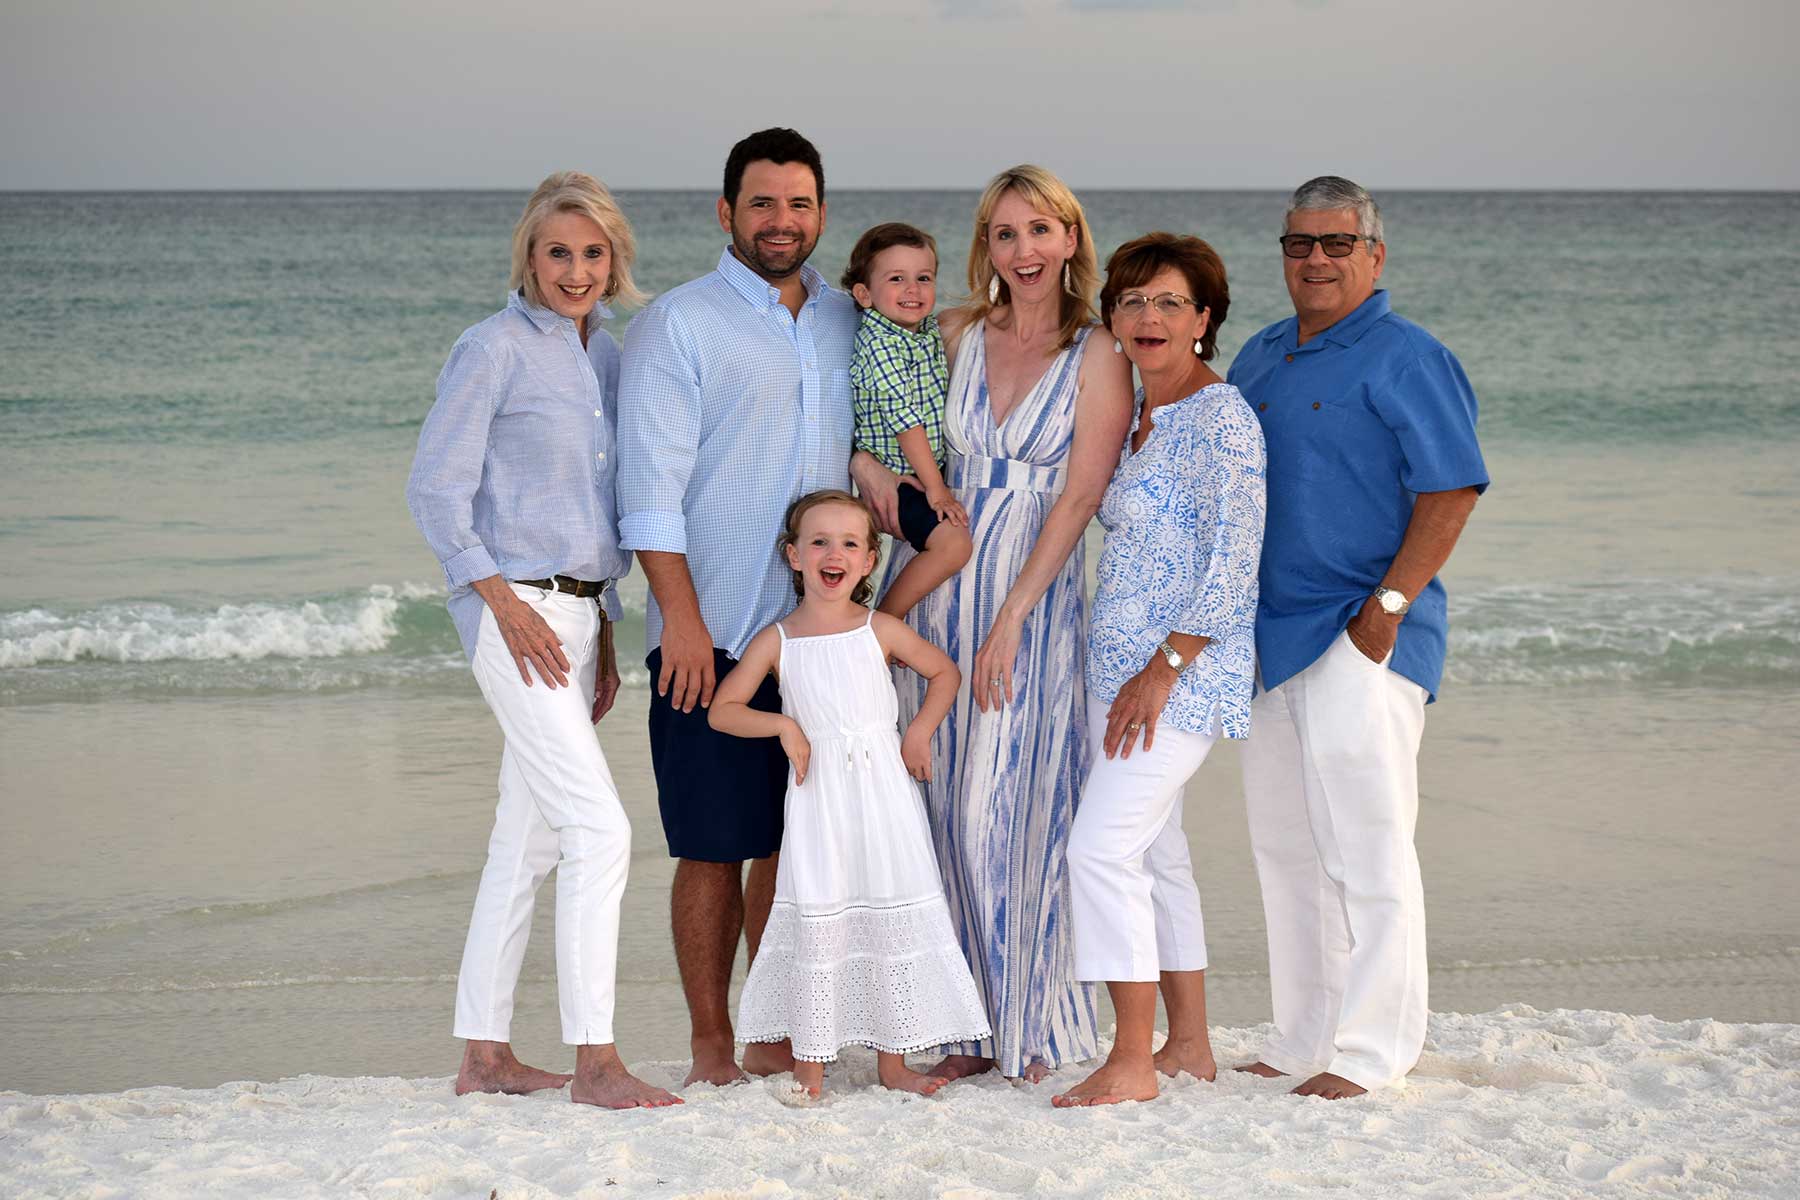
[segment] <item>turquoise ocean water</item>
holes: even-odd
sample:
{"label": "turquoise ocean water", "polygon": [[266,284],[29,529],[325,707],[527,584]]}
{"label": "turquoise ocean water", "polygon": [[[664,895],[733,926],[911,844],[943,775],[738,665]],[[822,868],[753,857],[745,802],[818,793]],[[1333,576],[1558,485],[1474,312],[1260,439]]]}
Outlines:
{"label": "turquoise ocean water", "polygon": [[[457,650],[438,569],[407,515],[401,491],[438,368],[458,333],[502,304],[509,235],[524,193],[0,194],[0,879],[0,1031],[15,1049],[0,1087],[61,1091],[290,1074],[443,1074],[455,1060],[447,1029],[454,974],[492,804],[498,738]],[[1494,479],[1448,569],[1453,632],[1443,702],[1433,707],[1421,768],[1434,1007],[1476,1011],[1512,1001],[1748,1020],[1800,1020],[1800,793],[1800,269],[1800,194],[1397,193],[1383,197],[1394,304],[1459,354],[1481,397],[1481,434]],[[665,918],[668,875],[643,743],[642,580],[626,581],[628,693],[600,733],[636,830],[621,949],[620,1042],[629,1058],[680,1056],[686,1043]],[[1273,193],[1083,192],[1102,251],[1154,227],[1202,234],[1223,253],[1234,291],[1220,355],[1289,310],[1275,243],[1284,197]],[[1206,902],[1216,1021],[1267,1019],[1260,906],[1245,844],[1233,747],[1222,747],[1189,790],[1187,826]],[[904,218],[939,236],[949,300],[962,273],[974,192],[835,193],[815,264],[834,278],[861,228]],[[654,293],[711,269],[723,243],[704,192],[622,192],[640,242],[638,281]],[[529,1056],[557,1062],[548,901],[540,905],[514,1039]]]}

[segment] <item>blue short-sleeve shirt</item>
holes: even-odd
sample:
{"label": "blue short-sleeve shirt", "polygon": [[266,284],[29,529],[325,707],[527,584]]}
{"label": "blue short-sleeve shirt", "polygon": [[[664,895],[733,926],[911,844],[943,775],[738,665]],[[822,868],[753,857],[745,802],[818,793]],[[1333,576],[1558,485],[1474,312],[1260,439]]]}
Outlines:
{"label": "blue short-sleeve shirt", "polygon": [[[1403,540],[1417,493],[1486,488],[1489,478],[1476,436],[1477,398],[1457,359],[1424,329],[1392,312],[1387,291],[1379,290],[1345,318],[1300,346],[1295,317],[1275,323],[1246,343],[1228,373],[1262,423],[1267,452],[1267,520],[1261,565],[1256,640],[1262,686],[1275,688],[1320,658],[1383,579]],[[1435,697],[1442,675],[1448,627],[1446,590],[1435,577],[1401,622],[1390,667]]]}

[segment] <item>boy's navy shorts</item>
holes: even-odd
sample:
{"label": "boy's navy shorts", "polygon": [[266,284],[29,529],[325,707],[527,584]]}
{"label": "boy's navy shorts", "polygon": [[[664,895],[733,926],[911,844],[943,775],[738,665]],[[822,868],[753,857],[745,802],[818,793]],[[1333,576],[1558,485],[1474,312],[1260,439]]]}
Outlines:
{"label": "boy's navy shorts", "polygon": [[905,540],[917,551],[923,552],[931,534],[942,521],[929,503],[921,489],[902,483],[898,488],[898,516],[900,529]]}
{"label": "boy's navy shorts", "polygon": [[[778,738],[742,738],[713,730],[708,723],[708,711],[697,703],[692,712],[683,713],[671,703],[671,696],[656,696],[654,686],[662,665],[659,648],[646,658],[652,686],[648,721],[650,748],[660,811],[670,857],[713,862],[735,862],[766,857],[780,849],[789,765]],[[779,686],[773,674],[763,678],[749,706],[765,712],[781,712]],[[715,678],[721,682],[738,663],[723,650],[714,648]]]}

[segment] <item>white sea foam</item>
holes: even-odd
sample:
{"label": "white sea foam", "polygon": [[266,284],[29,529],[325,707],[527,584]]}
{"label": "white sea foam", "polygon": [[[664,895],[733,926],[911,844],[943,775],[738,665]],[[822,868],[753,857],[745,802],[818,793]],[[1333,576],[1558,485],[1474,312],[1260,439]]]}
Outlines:
{"label": "white sea foam", "polygon": [[[1048,1097],[1081,1078],[1073,1067],[1032,1088],[982,1076],[923,1099],[876,1087],[871,1054],[851,1050],[828,1073],[826,1099],[800,1108],[783,1102],[789,1076],[720,1089],[698,1085],[678,1108],[605,1113],[570,1104],[564,1092],[455,1098],[448,1079],[303,1077],[198,1090],[149,1087],[111,1095],[36,1096],[0,1092],[0,1190],[10,1195],[270,1198],[351,1194],[427,1196],[836,1197],[1248,1197],[1298,1195],[1573,1198],[1591,1196],[1790,1197],[1800,1162],[1791,1122],[1800,1100],[1800,1026],[1728,1024],[1513,1006],[1478,1016],[1433,1014],[1424,1058],[1403,1087],[1336,1104],[1287,1095],[1288,1084],[1226,1071],[1210,1085],[1182,1075],[1153,1103],[1058,1111]],[[1268,1029],[1214,1029],[1215,1052],[1225,1064],[1251,1058]],[[676,1088],[686,1063],[639,1065],[650,1082]]]}
{"label": "white sea foam", "polygon": [[308,600],[287,604],[226,604],[210,610],[184,611],[162,603],[126,602],[64,615],[37,608],[0,615],[0,668],[95,660],[130,663],[233,660],[254,661],[269,658],[310,659],[374,653],[386,649],[397,635],[396,617],[403,602],[430,597],[431,590],[412,583],[396,588],[378,583],[361,595],[331,600]]}

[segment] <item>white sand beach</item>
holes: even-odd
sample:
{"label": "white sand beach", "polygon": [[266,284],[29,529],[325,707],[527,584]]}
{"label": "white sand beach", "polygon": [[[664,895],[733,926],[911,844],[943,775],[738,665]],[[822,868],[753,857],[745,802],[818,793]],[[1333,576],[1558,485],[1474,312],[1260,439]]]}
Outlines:
{"label": "white sand beach", "polygon": [[[299,1078],[195,1090],[157,1087],[89,1097],[0,1093],[0,1192],[9,1197],[495,1197],[504,1200],[550,1197],[1174,1197],[1402,1196],[1471,1197],[1677,1196],[1695,1198],[1792,1197],[1800,1183],[1800,1026],[1663,1020],[1594,1011],[1541,1011],[1518,1005],[1479,1015],[1433,1014],[1425,1056],[1405,1085],[1352,1103],[1298,1099],[1276,1083],[1226,1071],[1213,1085],[1182,1076],[1157,1101],[1098,1110],[1053,1110],[1048,1095],[1079,1077],[1072,1068],[1033,1089],[992,1077],[961,1083],[930,1099],[887,1092],[875,1085],[873,1056],[852,1052],[829,1074],[826,1099],[802,1106],[790,1100],[791,1077],[688,1091],[683,1108],[610,1113],[573,1106],[560,1091],[527,1097],[453,1096],[449,1078]],[[1261,1028],[1215,1029],[1221,1062],[1243,1060],[1259,1042]],[[642,1064],[645,1077],[674,1087],[684,1063]]]}

